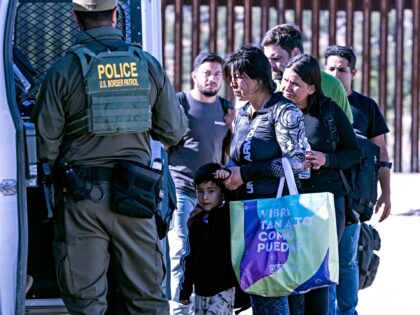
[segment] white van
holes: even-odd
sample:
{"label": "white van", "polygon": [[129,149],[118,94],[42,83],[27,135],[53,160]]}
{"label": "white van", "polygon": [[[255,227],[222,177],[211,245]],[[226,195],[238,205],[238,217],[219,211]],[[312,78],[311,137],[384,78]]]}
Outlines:
{"label": "white van", "polygon": [[[46,207],[43,189],[38,184],[39,173],[37,169],[35,131],[34,127],[28,120],[39,87],[50,64],[62,55],[73,44],[75,35],[78,31],[71,15],[71,0],[0,0],[0,315],[27,314],[68,314],[59,295],[52,260],[52,224]],[[138,42],[143,44],[143,48],[161,60],[161,14],[160,1],[152,0],[120,0],[118,6],[118,26],[128,42]],[[33,285],[26,295],[27,273],[33,277]]]}

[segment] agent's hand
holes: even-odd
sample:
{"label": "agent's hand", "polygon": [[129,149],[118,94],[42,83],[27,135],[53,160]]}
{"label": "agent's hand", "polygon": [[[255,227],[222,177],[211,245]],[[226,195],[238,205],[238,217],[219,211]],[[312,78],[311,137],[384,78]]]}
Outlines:
{"label": "agent's hand", "polygon": [[190,300],[180,300],[180,303],[184,305],[188,305],[192,303],[191,302]]}
{"label": "agent's hand", "polygon": [[223,182],[228,190],[235,190],[245,183],[244,182],[241,176],[240,171],[240,167],[235,166],[227,168],[231,171],[231,175]]}
{"label": "agent's hand", "polygon": [[388,195],[381,194],[381,195],[377,201],[375,207],[375,213],[381,212],[381,216],[379,220],[379,222],[382,222],[383,221],[390,215],[391,211],[391,202],[389,193]]}

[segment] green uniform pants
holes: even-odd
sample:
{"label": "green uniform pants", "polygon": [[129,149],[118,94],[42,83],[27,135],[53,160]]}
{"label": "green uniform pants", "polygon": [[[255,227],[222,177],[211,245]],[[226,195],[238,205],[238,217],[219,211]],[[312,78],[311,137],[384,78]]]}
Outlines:
{"label": "green uniform pants", "polygon": [[[110,184],[103,181],[100,186],[105,194],[103,200],[99,202],[94,202],[89,199],[76,202],[68,195],[60,193],[57,199],[57,208],[54,219],[54,226],[55,230],[53,250],[57,276],[63,299],[70,313],[91,315],[104,314],[107,307],[106,297],[107,289],[107,273],[111,254],[118,287],[122,293],[125,304],[130,314],[153,314],[160,315],[169,313],[168,303],[163,297],[161,286],[164,276],[163,256],[159,239],[156,230],[155,219],[142,219],[116,214],[110,210]],[[100,189],[95,188],[92,192],[92,196],[101,199]]]}

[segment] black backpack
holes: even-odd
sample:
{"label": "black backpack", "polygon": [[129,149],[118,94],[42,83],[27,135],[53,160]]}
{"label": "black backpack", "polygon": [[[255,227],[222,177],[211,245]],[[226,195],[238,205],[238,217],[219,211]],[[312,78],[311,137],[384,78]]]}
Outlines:
{"label": "black backpack", "polygon": [[362,135],[356,129],[356,137],[360,146],[362,154],[361,161],[353,166],[350,170],[348,176],[351,187],[350,194],[348,200],[348,206],[355,215],[355,219],[359,218],[360,221],[367,221],[371,219],[377,199],[378,177],[379,176],[380,150],[379,146],[378,146]]}
{"label": "black backpack", "polygon": [[381,239],[377,230],[371,225],[365,223],[361,223],[361,229],[359,238],[358,249],[359,282],[359,290],[364,289],[370,286],[373,282],[376,276],[379,267],[380,259],[378,255],[374,251],[380,250],[381,244]]}
{"label": "black backpack", "polygon": [[[364,136],[358,130],[354,130],[360,147],[362,155],[360,161],[344,172],[340,170],[341,176],[348,195],[346,209],[346,220],[352,223],[360,221],[367,221],[371,219],[377,199],[378,180],[380,164],[380,148]],[[331,102],[325,103],[323,114],[325,121],[329,129],[334,148],[338,142],[338,134],[332,113]]]}

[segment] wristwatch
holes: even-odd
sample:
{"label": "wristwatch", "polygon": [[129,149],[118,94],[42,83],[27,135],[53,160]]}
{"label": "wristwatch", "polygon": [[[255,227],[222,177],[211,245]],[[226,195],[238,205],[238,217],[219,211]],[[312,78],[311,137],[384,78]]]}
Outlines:
{"label": "wristwatch", "polygon": [[392,162],[380,161],[379,166],[382,167],[388,168],[391,169],[392,167]]}

